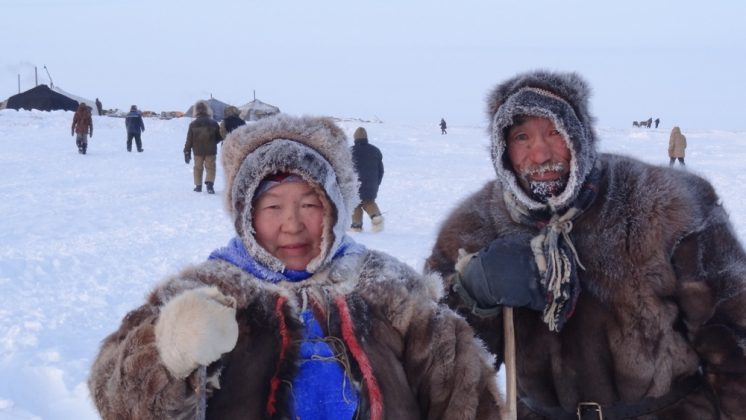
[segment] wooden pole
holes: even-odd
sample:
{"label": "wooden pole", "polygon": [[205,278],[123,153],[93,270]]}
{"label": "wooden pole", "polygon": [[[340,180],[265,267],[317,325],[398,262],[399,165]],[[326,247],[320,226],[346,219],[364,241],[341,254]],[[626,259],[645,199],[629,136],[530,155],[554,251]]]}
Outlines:
{"label": "wooden pole", "polygon": [[504,364],[506,371],[506,380],[507,418],[513,420],[517,420],[517,397],[516,370],[516,362],[515,335],[513,317],[513,307],[503,307],[504,346]]}
{"label": "wooden pole", "polygon": [[196,408],[195,417],[196,420],[206,420],[206,384],[207,386],[206,377],[206,366],[200,365],[197,370],[197,381],[198,385],[195,391],[198,399],[198,403]]}

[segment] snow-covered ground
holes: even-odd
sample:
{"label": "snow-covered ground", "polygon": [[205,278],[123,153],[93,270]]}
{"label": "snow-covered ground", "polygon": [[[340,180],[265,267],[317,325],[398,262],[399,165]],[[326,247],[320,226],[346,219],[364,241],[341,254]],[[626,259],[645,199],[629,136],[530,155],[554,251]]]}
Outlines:
{"label": "snow-covered ground", "polygon": [[[223,177],[219,167],[215,196],[193,193],[191,166],[184,163],[182,150],[189,119],[145,120],[144,153],[126,152],[123,119],[94,116],[94,134],[86,156],[79,155],[69,131],[73,113],[2,110],[0,120],[0,419],[75,419],[98,418],[89,400],[85,382],[100,341],[117,327],[124,313],[140,304],[154,283],[187,264],[201,262],[215,248],[224,245],[232,235],[232,227],[223,210]],[[442,136],[435,116],[431,127],[364,123],[372,142],[383,151],[386,172],[378,201],[387,222],[384,232],[352,234],[361,243],[388,252],[420,270],[432,244],[440,222],[457,202],[494,175],[487,153],[488,142],[484,127],[452,127]],[[712,130],[690,132],[682,121],[682,130],[688,139],[687,168],[709,179],[719,192],[740,238],[746,238],[746,212],[742,203],[746,192],[746,132]],[[654,164],[667,164],[668,125],[657,129],[625,128],[600,128],[601,150],[629,154]],[[350,136],[358,124],[354,122],[341,123]]]}

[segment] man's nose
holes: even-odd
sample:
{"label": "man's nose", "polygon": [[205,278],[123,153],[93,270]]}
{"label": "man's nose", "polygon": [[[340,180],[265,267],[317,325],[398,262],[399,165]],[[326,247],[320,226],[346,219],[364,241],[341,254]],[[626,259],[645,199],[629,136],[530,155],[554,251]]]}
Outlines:
{"label": "man's nose", "polygon": [[551,160],[551,149],[548,140],[545,136],[539,136],[531,143],[530,156],[531,160],[536,164],[542,164],[550,160]]}

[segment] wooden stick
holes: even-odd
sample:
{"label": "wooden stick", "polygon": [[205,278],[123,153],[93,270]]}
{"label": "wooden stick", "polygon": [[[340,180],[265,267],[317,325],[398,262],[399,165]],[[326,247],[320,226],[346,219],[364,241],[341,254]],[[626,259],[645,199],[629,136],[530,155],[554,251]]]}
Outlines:
{"label": "wooden stick", "polygon": [[196,408],[195,417],[196,420],[205,420],[206,416],[206,376],[206,366],[202,365],[198,367],[197,374],[197,379],[198,385],[196,391],[195,389],[198,399],[198,403]]}
{"label": "wooden stick", "polygon": [[517,420],[517,397],[516,370],[516,362],[515,335],[513,317],[513,308],[505,306],[503,310],[504,344],[504,364],[506,371],[506,380],[507,418],[513,420]]}

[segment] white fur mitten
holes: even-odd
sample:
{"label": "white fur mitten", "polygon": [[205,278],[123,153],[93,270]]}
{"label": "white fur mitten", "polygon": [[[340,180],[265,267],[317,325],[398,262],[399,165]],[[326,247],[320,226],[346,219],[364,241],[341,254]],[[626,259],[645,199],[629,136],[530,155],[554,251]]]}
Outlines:
{"label": "white fur mitten", "polygon": [[181,379],[185,378],[200,365],[208,365],[219,358],[222,354],[230,351],[235,347],[238,337],[238,325],[236,319],[236,304],[234,298],[222,295],[216,287],[204,287],[186,291],[169,301],[162,309],[155,327],[155,334],[157,349],[164,364],[175,378]]}

